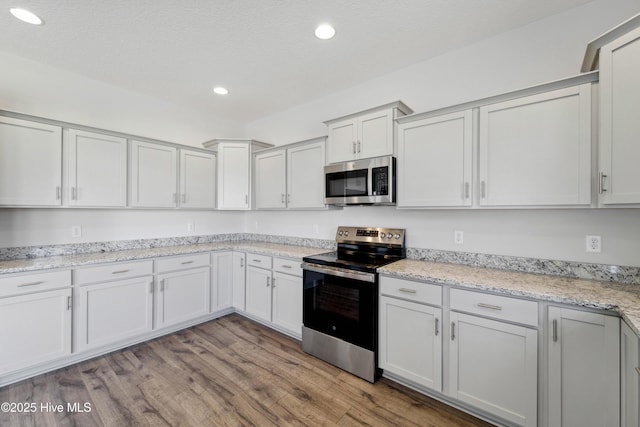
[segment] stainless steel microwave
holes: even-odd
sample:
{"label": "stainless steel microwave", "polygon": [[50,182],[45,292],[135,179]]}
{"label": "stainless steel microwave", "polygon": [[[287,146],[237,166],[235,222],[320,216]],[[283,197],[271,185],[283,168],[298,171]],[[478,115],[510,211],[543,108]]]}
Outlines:
{"label": "stainless steel microwave", "polygon": [[380,157],[358,160],[328,165],[324,167],[325,185],[325,191],[324,204],[343,206],[348,205],[395,205],[396,201],[395,191],[396,159],[392,156]]}

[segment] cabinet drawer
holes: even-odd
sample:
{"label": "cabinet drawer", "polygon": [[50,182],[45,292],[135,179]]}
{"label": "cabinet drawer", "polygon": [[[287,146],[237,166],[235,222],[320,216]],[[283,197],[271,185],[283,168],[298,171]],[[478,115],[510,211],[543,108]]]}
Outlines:
{"label": "cabinet drawer", "polygon": [[8,296],[58,288],[71,286],[71,270],[65,270],[59,271],[31,274],[22,274],[0,277],[0,297]]}
{"label": "cabinet drawer", "polygon": [[168,258],[162,258],[156,261],[157,272],[160,273],[170,271],[181,270],[191,268],[206,266],[210,266],[210,256],[209,252],[204,254],[199,254]]}
{"label": "cabinet drawer", "polygon": [[295,260],[273,257],[273,270],[276,271],[297,276],[302,277],[301,260]]}
{"label": "cabinet drawer", "polygon": [[272,258],[269,256],[262,255],[250,253],[247,253],[247,265],[267,269],[272,269]]}
{"label": "cabinet drawer", "polygon": [[83,284],[121,279],[153,274],[153,260],[144,261],[112,264],[113,263],[99,265],[94,267],[81,268],[74,271],[74,284]]}
{"label": "cabinet drawer", "polygon": [[536,327],[538,326],[538,306],[537,302],[476,292],[457,289],[450,289],[450,309],[502,320],[524,324]]}
{"label": "cabinet drawer", "polygon": [[441,286],[414,281],[382,276],[380,279],[380,293],[387,296],[399,298],[415,302],[440,306],[442,303],[442,290]]}

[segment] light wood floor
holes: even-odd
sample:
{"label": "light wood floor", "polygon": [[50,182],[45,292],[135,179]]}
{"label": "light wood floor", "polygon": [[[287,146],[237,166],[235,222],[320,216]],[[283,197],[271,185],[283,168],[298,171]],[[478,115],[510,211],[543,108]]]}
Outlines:
{"label": "light wood floor", "polygon": [[[385,379],[372,384],[353,376],[302,352],[298,342],[237,315],[231,315],[213,321],[0,389],[0,402],[16,402],[37,403],[38,409],[35,413],[21,414],[0,413],[0,426],[130,426],[137,425],[160,426],[233,426],[332,425],[349,426],[364,425],[387,426],[484,426],[488,424]],[[42,412],[40,408],[41,403],[63,404],[65,409],[63,413]],[[82,405],[90,403],[90,412],[67,412],[67,403]]]}

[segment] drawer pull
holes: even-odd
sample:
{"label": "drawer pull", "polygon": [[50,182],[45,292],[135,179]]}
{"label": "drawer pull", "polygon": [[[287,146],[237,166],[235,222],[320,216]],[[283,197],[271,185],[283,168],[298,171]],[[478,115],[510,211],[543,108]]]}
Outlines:
{"label": "drawer pull", "polygon": [[435,321],[435,336],[438,336],[439,332],[439,320],[436,316]]}
{"label": "drawer pull", "polygon": [[413,294],[415,294],[418,292],[414,289],[402,288],[397,289],[401,292]]}
{"label": "drawer pull", "polygon": [[131,270],[125,269],[127,270],[123,270],[113,271],[112,274],[120,274],[129,272]]}
{"label": "drawer pull", "polygon": [[451,322],[451,339],[452,341],[455,340],[455,323],[453,322]]}
{"label": "drawer pull", "polygon": [[25,283],[18,285],[18,287],[27,287],[39,285],[45,283],[44,281],[39,281],[35,282]]}
{"label": "drawer pull", "polygon": [[478,303],[477,305],[478,307],[490,309],[500,311],[503,309],[501,308],[503,307],[494,305],[482,303]]}
{"label": "drawer pull", "polygon": [[257,263],[261,263],[261,260],[257,259],[252,259],[252,261]]}
{"label": "drawer pull", "polygon": [[552,322],[552,335],[553,342],[557,342],[558,340],[558,330],[557,325],[558,323],[556,319],[555,318]]}
{"label": "drawer pull", "polygon": [[290,265],[282,265],[283,268],[292,269],[292,266]]}
{"label": "drawer pull", "polygon": [[181,262],[182,265],[192,264],[194,261],[184,261],[186,262]]}

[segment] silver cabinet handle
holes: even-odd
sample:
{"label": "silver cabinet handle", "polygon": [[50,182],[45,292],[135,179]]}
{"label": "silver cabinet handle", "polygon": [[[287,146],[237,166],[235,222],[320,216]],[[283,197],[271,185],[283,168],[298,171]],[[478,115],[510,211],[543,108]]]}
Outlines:
{"label": "silver cabinet handle", "polygon": [[44,281],[38,281],[34,282],[24,283],[17,286],[18,287],[27,287],[39,285],[45,283]]}
{"label": "silver cabinet handle", "polygon": [[483,308],[500,311],[503,309],[501,308],[503,307],[494,305],[482,303],[477,303],[477,306]]}
{"label": "silver cabinet handle", "polygon": [[123,270],[113,271],[112,274],[120,274],[125,273],[131,271],[128,269]]}
{"label": "silver cabinet handle", "polygon": [[289,194],[287,194],[287,203],[291,203],[291,195]]}
{"label": "silver cabinet handle", "polygon": [[607,175],[602,172],[599,173],[598,186],[598,193],[601,194],[602,194],[607,191],[604,185],[604,182],[607,177]]}
{"label": "silver cabinet handle", "polygon": [[77,200],[77,187],[73,186],[75,187],[71,187],[71,199],[73,200]]}
{"label": "silver cabinet handle", "polygon": [[486,183],[485,181],[481,181],[481,198],[486,198]]}
{"label": "silver cabinet handle", "polygon": [[558,323],[556,319],[555,318],[552,322],[552,335],[553,342],[557,342],[558,340],[558,332],[557,325]]}
{"label": "silver cabinet handle", "polygon": [[439,320],[436,316],[435,321],[435,336],[438,336],[439,332]]}
{"label": "silver cabinet handle", "polygon": [[56,200],[60,200],[61,198],[61,188],[60,186],[56,186]]}
{"label": "silver cabinet handle", "polygon": [[353,141],[353,154],[356,154],[356,143],[357,142]]}
{"label": "silver cabinet handle", "polygon": [[248,205],[248,194],[246,194],[245,197],[245,205],[249,206]]}
{"label": "silver cabinet handle", "polygon": [[453,322],[451,322],[451,340],[453,341],[455,338],[455,323]]}
{"label": "silver cabinet handle", "polygon": [[252,259],[252,261],[257,263],[261,263],[261,260],[257,259]]}
{"label": "silver cabinet handle", "polygon": [[270,277],[267,276],[266,279],[266,286],[269,287],[270,285]]}
{"label": "silver cabinet handle", "polygon": [[284,204],[285,202],[285,195],[286,194],[282,193],[281,198],[281,203]]}
{"label": "silver cabinet handle", "polygon": [[401,292],[413,294],[415,294],[418,292],[414,289],[402,288],[397,289]]}
{"label": "silver cabinet handle", "polygon": [[469,182],[465,182],[464,185],[464,199],[468,199],[470,196],[470,186]]}
{"label": "silver cabinet handle", "polygon": [[359,141],[357,141],[357,153],[360,153],[361,151],[361,142]]}
{"label": "silver cabinet handle", "polygon": [[290,265],[282,265],[283,268],[291,269],[294,268]]}
{"label": "silver cabinet handle", "polygon": [[194,261],[184,261],[186,262],[181,262],[182,265],[185,265],[194,263]]}
{"label": "silver cabinet handle", "polygon": [[67,311],[70,311],[72,308],[72,296],[68,296],[67,299]]}
{"label": "silver cabinet handle", "polygon": [[243,268],[244,268],[244,258],[240,258],[240,267]]}

